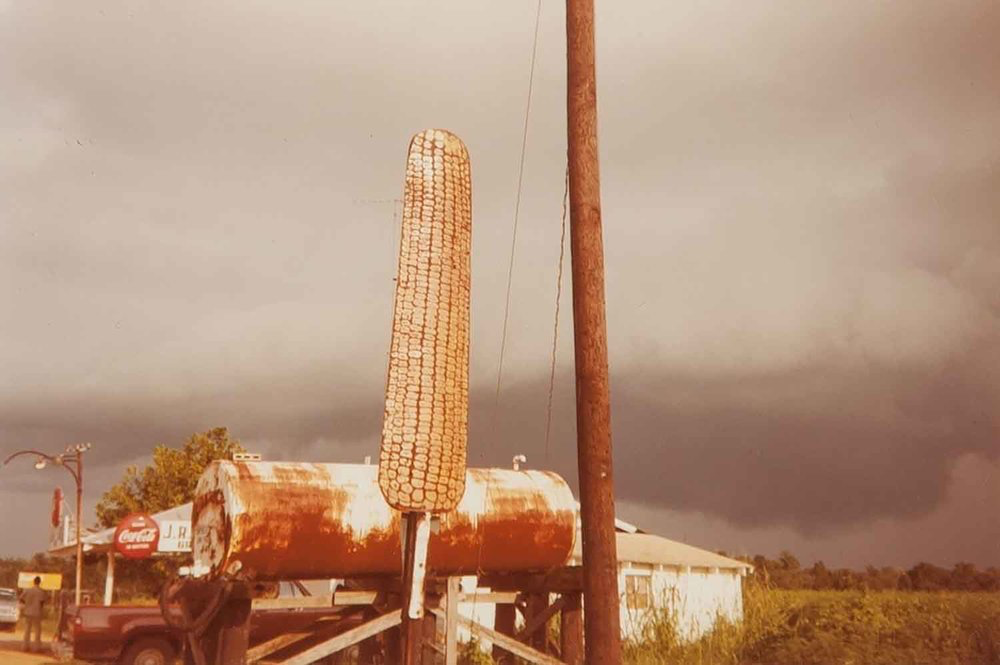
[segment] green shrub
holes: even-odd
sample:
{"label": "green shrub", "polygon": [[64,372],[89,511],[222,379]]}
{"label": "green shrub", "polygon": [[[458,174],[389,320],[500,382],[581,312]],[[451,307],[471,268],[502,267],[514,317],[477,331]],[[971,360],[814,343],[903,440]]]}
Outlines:
{"label": "green shrub", "polygon": [[715,630],[696,641],[684,644],[678,639],[669,616],[657,616],[640,641],[625,644],[626,662],[638,665],[657,663],[759,665],[785,664],[818,665],[1000,665],[1000,593],[964,593],[829,591],[796,591],[774,590],[750,584],[745,591],[744,620],[738,627],[720,621]]}

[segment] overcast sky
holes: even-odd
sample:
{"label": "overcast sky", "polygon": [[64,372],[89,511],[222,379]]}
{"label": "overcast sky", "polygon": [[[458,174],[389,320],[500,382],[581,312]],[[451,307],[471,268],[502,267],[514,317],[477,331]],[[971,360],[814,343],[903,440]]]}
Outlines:
{"label": "overcast sky", "polygon": [[[543,2],[502,390],[494,400],[534,20],[535,2],[204,2],[0,0],[0,453],[88,441],[87,510],[128,464],[145,464],[155,443],[178,444],[191,433],[222,424],[267,459],[355,462],[378,452],[395,265],[396,217],[409,136],[426,127],[450,128],[468,144],[474,173],[471,464],[507,465],[516,452],[575,481],[570,300],[564,297],[551,442],[544,439],[565,162],[565,46],[562,3]],[[728,552],[774,554],[783,549],[833,565],[911,565],[921,560],[1000,566],[1000,5],[995,2],[666,2],[598,3],[598,88],[616,482],[620,515],[668,537]],[[44,548],[51,487],[72,488],[68,475],[21,460],[0,471],[0,555],[22,555]]]}

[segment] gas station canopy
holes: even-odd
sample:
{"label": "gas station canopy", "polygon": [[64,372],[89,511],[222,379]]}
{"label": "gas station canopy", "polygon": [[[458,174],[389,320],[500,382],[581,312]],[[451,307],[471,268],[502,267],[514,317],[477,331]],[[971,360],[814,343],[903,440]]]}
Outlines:
{"label": "gas station canopy", "polygon": [[[151,515],[159,528],[159,538],[156,555],[185,554],[191,552],[191,525],[192,503],[186,503]],[[114,538],[116,527],[110,527],[102,530],[85,533],[82,538],[84,553],[105,553],[114,551]],[[48,552],[55,556],[74,556],[76,544],[74,529],[66,528],[66,524],[60,524],[54,531]]]}

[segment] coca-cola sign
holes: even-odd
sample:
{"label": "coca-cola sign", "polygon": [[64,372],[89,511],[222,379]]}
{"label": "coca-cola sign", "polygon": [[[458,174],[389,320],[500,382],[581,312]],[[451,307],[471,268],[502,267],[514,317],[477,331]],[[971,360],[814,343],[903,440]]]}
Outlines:
{"label": "coca-cola sign", "polygon": [[158,550],[160,531],[158,525],[149,515],[139,513],[128,516],[119,523],[114,535],[114,548],[125,557],[138,559],[148,557]]}

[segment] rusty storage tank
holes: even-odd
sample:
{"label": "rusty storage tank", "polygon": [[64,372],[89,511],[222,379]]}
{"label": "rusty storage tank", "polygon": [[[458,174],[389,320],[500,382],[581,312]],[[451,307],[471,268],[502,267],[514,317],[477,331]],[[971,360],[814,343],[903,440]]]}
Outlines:
{"label": "rusty storage tank", "polygon": [[[218,575],[226,572],[240,578],[260,580],[326,578],[401,574],[400,514],[389,507],[378,489],[376,465],[213,461],[198,481],[192,514],[194,571],[196,575]],[[574,548],[576,505],[570,488],[558,474],[534,470],[468,469],[464,496],[455,511],[442,514],[429,543],[428,566],[431,573],[447,575],[551,569],[565,564]]]}

